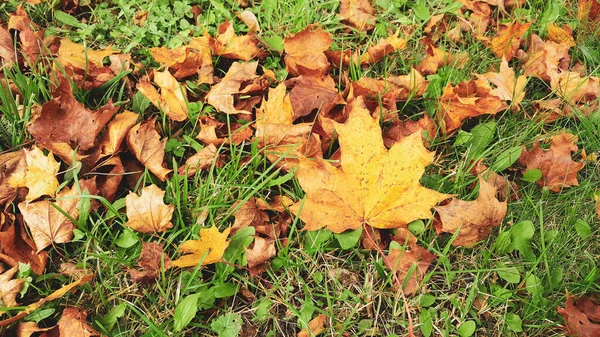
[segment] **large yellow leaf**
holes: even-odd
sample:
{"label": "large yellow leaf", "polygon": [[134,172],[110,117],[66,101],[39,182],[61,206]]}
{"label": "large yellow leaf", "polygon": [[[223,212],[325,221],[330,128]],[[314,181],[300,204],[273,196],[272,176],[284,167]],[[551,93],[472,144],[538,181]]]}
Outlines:
{"label": "large yellow leaf", "polygon": [[52,152],[46,157],[41,150],[35,146],[30,150],[25,150],[25,159],[27,166],[26,171],[15,172],[9,180],[9,184],[13,187],[27,187],[29,191],[26,197],[26,201],[32,201],[44,195],[54,196],[59,184],[56,175],[59,171],[60,165],[54,158]]}
{"label": "large yellow leaf", "polygon": [[200,229],[199,240],[190,240],[185,242],[178,248],[181,253],[187,254],[172,262],[173,265],[182,268],[195,266],[200,262],[204,265],[212,264],[221,261],[224,253],[229,244],[227,238],[231,229],[232,228],[228,228],[221,233],[215,225],[214,227]]}
{"label": "large yellow leaf", "polygon": [[360,97],[355,100],[347,122],[343,124],[336,124],[335,128],[338,133],[341,152],[341,168],[337,168],[322,159],[309,160],[303,156],[299,155],[299,168],[296,175],[306,194],[306,200],[295,204],[291,208],[292,212],[300,217],[306,224],[305,230],[314,230],[324,227],[336,233],[358,228],[366,224],[378,228],[400,228],[415,220],[432,217],[431,208],[449,196],[426,188],[420,185],[419,181],[427,165],[432,162],[434,154],[424,148],[419,131],[394,144],[388,151],[383,144],[381,130],[378,121],[372,118]]}
{"label": "large yellow leaf", "polygon": [[165,204],[163,200],[165,192],[155,185],[151,185],[142,189],[140,197],[131,191],[126,198],[126,208],[128,221],[125,225],[136,231],[143,233],[151,233],[164,232],[168,229],[173,227],[171,220],[174,210],[174,206]]}

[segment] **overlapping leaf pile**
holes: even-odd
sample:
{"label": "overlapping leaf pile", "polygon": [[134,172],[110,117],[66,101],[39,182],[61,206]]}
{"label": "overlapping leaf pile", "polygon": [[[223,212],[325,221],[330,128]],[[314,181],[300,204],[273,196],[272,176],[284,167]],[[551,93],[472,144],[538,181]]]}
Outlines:
{"label": "overlapping leaf pile", "polygon": [[[129,269],[133,281],[151,283],[164,269],[193,267],[221,262],[230,237],[247,226],[255,228],[254,242],[246,250],[246,261],[251,274],[261,273],[277,253],[276,242],[286,238],[293,217],[301,218],[305,230],[362,231],[361,246],[388,252],[384,259],[395,275],[395,286],[409,295],[416,292],[435,255],[420,246],[407,227],[413,220],[437,218],[432,222],[437,233],[457,233],[453,245],[470,247],[484,239],[507,215],[507,200],[518,196],[516,184],[478,162],[474,169],[479,177],[479,196],[470,202],[423,187],[420,182],[427,167],[435,161],[435,153],[427,149],[434,141],[450,139],[468,119],[505,112],[523,114],[520,104],[527,95],[526,84],[534,76],[547,84],[555,98],[535,101],[535,120],[551,121],[571,116],[574,109],[586,114],[598,108],[600,93],[599,78],[588,75],[583,64],[571,65],[572,30],[551,24],[544,38],[529,31],[530,23],[497,23],[492,12],[513,10],[508,4],[496,8],[500,2],[465,1],[451,18],[446,14],[432,16],[424,30],[424,54],[414,56],[414,68],[406,74],[350,80],[345,70],[350,65],[367,66],[388,57],[397,57],[416,27],[401,26],[363,51],[333,49],[333,37],[316,24],[284,39],[284,61],[288,76],[281,82],[262,61],[270,52],[260,40],[258,23],[250,12],[244,12],[250,32],[238,36],[231,21],[219,25],[217,36],[204,35],[192,38],[184,45],[173,49],[153,48],[149,51],[159,68],[147,68],[112,47],[94,50],[69,40],[45,35],[20,7],[5,25],[0,25],[0,57],[5,67],[15,66],[33,72],[45,67],[53,70],[52,99],[36,107],[27,128],[32,145],[0,154],[0,204],[3,211],[0,226],[0,297],[4,306],[13,307],[24,280],[15,278],[18,263],[29,264],[34,272],[41,275],[48,267],[48,248],[71,241],[80,212],[107,207],[88,196],[97,195],[110,203],[126,193],[126,226],[140,233],[160,233],[172,230],[174,205],[164,204],[164,189],[153,183],[135,191],[136,180],[145,169],[163,183],[175,174],[184,177],[201,176],[208,167],[218,167],[228,160],[227,146],[244,146],[255,141],[268,160],[285,172],[293,172],[307,196],[302,200],[292,200],[286,195],[236,202],[232,208],[235,221],[229,229],[201,228],[197,239],[180,243],[178,258],[172,261],[157,239],[148,235],[138,262],[141,269]],[[437,113],[417,120],[400,120],[397,104],[422,97],[429,87],[427,77],[445,66],[458,67],[470,56],[442,50],[435,45],[443,33],[459,44],[467,34],[481,41],[498,57],[493,69],[456,84],[448,83],[436,101]],[[566,133],[552,136],[550,150],[542,150],[537,141],[531,150],[523,149],[517,165],[526,173],[534,169],[542,172],[539,184],[555,192],[578,184],[577,173],[585,165],[570,156],[578,150],[576,136]],[[194,136],[206,146],[175,168],[165,161],[166,134],[156,119],[164,115],[174,131],[193,117],[189,105],[200,101],[214,107],[215,113],[202,113],[197,119],[198,132]],[[75,99],[73,86],[86,90],[97,89],[125,71],[121,79],[132,98],[139,92],[155,106],[155,113],[140,115],[110,102],[94,110]],[[340,16],[351,28],[372,30],[375,10],[367,1],[341,1]],[[85,314],[67,307],[57,327],[64,330],[74,318],[86,330]],[[79,178],[69,186],[61,186],[67,168],[77,168]],[[44,331],[31,323],[21,323],[20,331]],[[186,85],[190,82],[210,88],[200,93]],[[3,90],[13,90],[9,79],[3,78]],[[579,331],[572,319],[568,317],[570,331]],[[231,61],[215,63],[216,57]]]}

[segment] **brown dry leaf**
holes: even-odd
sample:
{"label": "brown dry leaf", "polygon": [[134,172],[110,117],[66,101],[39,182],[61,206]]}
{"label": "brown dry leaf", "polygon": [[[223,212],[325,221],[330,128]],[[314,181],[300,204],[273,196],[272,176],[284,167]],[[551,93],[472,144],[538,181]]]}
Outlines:
{"label": "brown dry leaf", "polygon": [[[9,269],[0,275],[0,299],[3,304],[3,307],[13,307],[19,305],[16,301],[16,297],[19,293],[24,285],[25,279],[13,279],[17,274],[19,268],[16,266],[10,269]],[[4,315],[4,311],[0,311],[0,316]]]}
{"label": "brown dry leaf", "polygon": [[593,24],[597,22],[600,17],[600,2],[597,0],[579,0],[578,3],[578,11],[577,16],[580,21],[587,21]]}
{"label": "brown dry leaf", "polygon": [[376,21],[375,10],[372,6],[369,0],[341,0],[339,10],[341,19],[351,26],[362,32],[365,32],[374,28],[374,25]]}
{"label": "brown dry leaf", "polygon": [[600,97],[600,89],[599,80],[597,77],[589,76],[582,76],[577,72],[566,71],[558,74],[551,74],[551,87],[554,92],[565,101],[574,107],[579,103],[593,102],[598,100]]}
{"label": "brown dry leaf", "polygon": [[137,159],[149,170],[158,177],[161,181],[165,181],[167,176],[172,170],[163,167],[164,153],[166,142],[166,137],[161,143],[160,136],[155,127],[155,118],[136,125],[129,130],[127,138],[128,147]]}
{"label": "brown dry leaf", "polygon": [[427,165],[431,163],[434,154],[426,150],[422,143],[420,134],[416,133],[399,141],[388,152],[383,143],[379,122],[371,117],[361,98],[357,98],[345,124],[334,124],[339,136],[342,164],[340,169],[321,159],[310,160],[299,154],[299,168],[295,174],[307,195],[305,200],[292,206],[290,210],[306,223],[305,230],[314,230],[325,227],[336,233],[359,228],[367,224],[377,228],[401,228],[414,220],[432,217],[431,208],[449,196],[420,186],[419,180]]}
{"label": "brown dry leaf", "polygon": [[475,164],[470,173],[476,174],[483,178],[485,178],[487,182],[498,189],[499,200],[503,201],[507,200],[514,201],[520,199],[519,187],[514,181],[510,181],[505,177],[496,173],[490,169],[480,161]]}
{"label": "brown dry leaf", "polygon": [[[14,29],[14,30],[19,31],[20,49],[25,59],[24,66],[29,66],[34,67],[42,54],[43,56],[48,50],[51,54],[57,50],[52,44],[54,43],[54,38],[50,37],[44,39],[45,32],[42,30],[38,30],[38,27],[32,22],[23,8],[19,5],[14,13],[10,15],[7,27],[9,31]],[[13,43],[11,42],[10,47],[14,49]]]}
{"label": "brown dry leaf", "polygon": [[25,152],[21,149],[20,151],[8,152],[0,155],[0,206],[8,205],[19,195],[19,189],[11,184],[10,180],[13,175],[27,170],[27,166],[25,158]]}
{"label": "brown dry leaf", "polygon": [[88,109],[81,103],[77,101],[73,95],[72,87],[68,79],[61,77],[59,86],[53,93],[53,99],[42,105],[40,113],[27,128],[37,142],[62,142],[67,144],[72,148],[78,147],[82,150],[87,150],[94,147],[95,141],[98,135],[106,124],[119,109],[110,102],[98,110],[92,111]]}
{"label": "brown dry leaf", "polygon": [[160,95],[154,86],[145,78],[139,81],[136,88],[154,105],[167,115],[172,120],[180,122],[185,120],[188,118],[187,95],[185,90],[170,73],[166,68],[163,72],[157,71],[154,72],[154,82],[160,89]]}
{"label": "brown dry leaf", "polygon": [[406,46],[407,40],[399,37],[400,29],[397,29],[396,33],[387,38],[380,39],[377,44],[368,48],[365,54],[362,55],[360,63],[364,65],[365,64],[370,64],[375,63],[379,61],[385,56],[391,53],[402,49]]}
{"label": "brown dry leaf", "polygon": [[140,197],[131,191],[126,198],[126,209],[128,221],[125,225],[136,231],[143,233],[157,233],[164,232],[168,229],[173,227],[171,220],[174,210],[174,205],[166,205],[163,200],[165,192],[157,186],[155,184],[142,188]]}
{"label": "brown dry leaf", "polygon": [[[515,56],[520,44],[520,39],[528,30],[531,23],[523,23],[515,22],[511,24],[503,25],[500,27],[498,36],[490,39],[488,43],[495,55],[500,58],[503,58],[509,61]],[[484,42],[488,42],[485,39]]]}
{"label": "brown dry leaf", "polygon": [[421,43],[425,45],[425,49],[426,55],[420,64],[415,67],[422,75],[429,75],[437,72],[438,68],[455,63],[458,66],[468,59],[468,54],[461,54],[453,55],[449,52],[443,50],[436,47],[431,39],[427,37],[420,39]]}
{"label": "brown dry leaf", "polygon": [[558,44],[565,44],[571,47],[576,47],[575,41],[572,35],[573,32],[571,27],[565,24],[561,27],[554,23],[552,23],[547,26],[548,33],[547,34],[547,38],[552,41]]}
{"label": "brown dry leaf", "polygon": [[591,300],[588,296],[581,296],[574,304],[573,299],[567,292],[565,308],[558,307],[558,312],[565,319],[566,329],[569,335],[575,337],[595,337],[600,335],[600,324],[596,323],[600,320],[600,305]]}
{"label": "brown dry leaf", "polygon": [[571,153],[577,151],[579,147],[575,144],[579,137],[564,132],[553,137],[549,151],[546,151],[539,147],[538,141],[535,142],[533,148],[528,152],[525,147],[518,161],[527,168],[522,171],[524,173],[532,169],[539,169],[542,173],[542,179],[538,180],[538,185],[547,187],[552,191],[559,192],[563,187],[578,186],[577,174],[584,166],[585,162],[576,162],[572,160]]}
{"label": "brown dry leaf", "polygon": [[289,93],[289,97],[294,113],[293,120],[308,115],[314,110],[318,110],[320,114],[327,115],[328,112],[336,106],[345,103],[337,88],[334,80],[329,76],[300,76],[286,81],[285,85],[292,88]]}
{"label": "brown dry leaf", "polygon": [[75,288],[85,284],[91,280],[94,276],[93,274],[89,274],[76,281],[64,286],[45,297],[36,302],[29,305],[22,311],[10,318],[0,321],[0,327],[6,326],[15,322],[26,316],[33,311],[41,307],[46,303],[60,298]]}
{"label": "brown dry leaf", "polygon": [[206,96],[205,101],[214,107],[219,111],[229,114],[237,114],[241,113],[246,114],[250,114],[250,111],[236,109],[234,102],[234,96],[243,92],[242,86],[245,82],[252,81],[259,77],[256,73],[258,62],[236,63],[238,62],[232,64],[232,65],[225,76],[218,84],[214,85]]}
{"label": "brown dry leaf", "polygon": [[529,48],[524,58],[524,64],[521,66],[526,76],[532,75],[541,79],[549,82],[553,76],[564,70],[569,68],[571,59],[568,52],[571,47],[566,43],[556,43],[552,41],[544,41],[538,36],[533,34],[530,39]]}
{"label": "brown dry leaf", "polygon": [[38,252],[37,251],[35,244],[29,237],[24,228],[22,223],[14,222],[6,231],[0,232],[0,260],[13,267],[18,266],[18,262],[30,265],[33,272],[39,275],[42,275],[48,260],[48,253],[44,251]]}
{"label": "brown dry leaf", "polygon": [[513,68],[509,67],[507,60],[503,57],[498,73],[490,72],[477,76],[486,80],[493,84],[496,88],[492,89],[489,93],[505,101],[510,101],[514,110],[518,109],[521,102],[525,96],[525,87],[527,83],[527,77],[523,75],[516,77]]}
{"label": "brown dry leaf", "polygon": [[248,27],[248,34],[253,34],[257,32],[260,32],[260,28],[259,23],[255,15],[255,14],[248,10],[245,10],[240,13],[237,16]]}
{"label": "brown dry leaf", "polygon": [[198,75],[198,82],[212,84],[213,71],[212,54],[209,45],[209,41],[207,37],[196,37],[186,46],[181,46],[174,49],[170,49],[163,47],[151,48],[152,57],[159,63],[168,67],[174,77],[179,80],[194,75]]}
{"label": "brown dry leaf", "polygon": [[318,136],[311,133],[312,129],[312,123],[307,123],[293,124],[294,117],[293,104],[291,98],[291,94],[286,94],[285,84],[281,83],[274,89],[269,89],[268,100],[264,99],[260,107],[256,112],[256,133],[255,138],[259,140],[259,146],[266,149],[267,158],[272,162],[280,160],[278,164],[281,167],[291,167],[298,164],[294,157],[294,149],[309,157],[322,157],[322,153],[320,149],[320,142]]}
{"label": "brown dry leaf", "polygon": [[198,119],[200,126],[200,131],[196,138],[206,144],[218,146],[231,143],[237,145],[251,138],[253,134],[253,130],[249,126],[236,123],[225,123],[217,121],[217,120],[207,116],[203,116]]}
{"label": "brown dry leaf", "polygon": [[325,314],[320,314],[309,322],[308,323],[308,328],[310,332],[305,328],[304,328],[299,332],[297,336],[299,337],[303,337],[316,336],[322,332],[325,331],[328,318]]}
{"label": "brown dry leaf", "polygon": [[404,138],[409,136],[414,133],[421,132],[422,141],[428,148],[432,140],[436,138],[437,134],[437,126],[433,120],[425,113],[423,117],[415,121],[411,120],[403,121],[396,119],[390,128],[387,129],[383,134],[383,138],[384,144],[387,148],[391,148],[394,144]]}
{"label": "brown dry leaf", "polygon": [[80,69],[87,69],[91,63],[98,68],[103,67],[103,60],[110,55],[118,54],[120,52],[114,49],[110,46],[103,50],[92,50],[85,47],[84,45],[71,42],[68,38],[66,38],[61,40],[61,45],[57,55],[57,61],[64,66],[71,66]]}
{"label": "brown dry leaf", "polygon": [[89,274],[90,274],[90,271],[86,268],[81,268],[77,267],[77,264],[68,262],[64,262],[60,264],[59,268],[59,272],[63,275],[76,279],[80,279],[84,277]]}
{"label": "brown dry leaf", "polygon": [[27,187],[29,190],[25,200],[29,202],[36,199],[44,195],[54,196],[59,186],[56,176],[60,168],[60,164],[55,160],[51,151],[46,157],[40,149],[35,146],[30,150],[24,149],[25,157],[25,161],[27,166],[26,170],[20,170],[13,173],[9,180],[9,184],[13,187]]}
{"label": "brown dry leaf", "polygon": [[420,97],[426,91],[428,83],[422,75],[418,71],[413,68],[408,75],[390,76],[384,79],[374,79],[366,77],[362,77],[357,81],[352,83],[352,88],[354,96],[364,96],[369,99],[366,104],[372,103],[372,110],[379,107],[379,101],[381,100],[384,106],[391,110],[395,109],[394,106],[397,100],[406,100],[410,98]]}
{"label": "brown dry leaf", "polygon": [[226,58],[234,59],[238,60],[249,61],[255,58],[262,58],[267,54],[257,46],[259,41],[257,36],[252,33],[242,36],[235,35],[233,24],[226,20],[223,24],[219,25],[218,30],[219,35],[213,42],[211,46],[214,54]]}
{"label": "brown dry leaf", "polygon": [[[396,274],[401,284],[395,283],[395,288],[400,289],[405,283],[406,285],[403,290],[405,294],[410,295],[415,293],[419,288],[421,282],[431,264],[436,256],[425,249],[417,245],[417,239],[407,229],[401,228],[395,236],[393,242],[389,245],[396,248],[391,248],[386,259],[392,267],[392,272]],[[411,270],[416,263],[416,269],[411,272],[410,278],[406,280]]]}
{"label": "brown dry leaf", "polygon": [[[75,226],[71,220],[61,212],[53,206],[51,201],[46,200],[29,203],[21,203],[18,205],[23,217],[24,221],[31,233],[38,253],[54,243],[62,243],[69,242],[73,236],[73,230]],[[55,205],[76,220],[79,215],[79,206],[80,198],[74,197],[80,195],[74,187],[72,189],[64,188],[57,196]]]}
{"label": "brown dry leaf", "polygon": [[200,262],[204,265],[212,264],[221,261],[226,248],[229,244],[228,238],[231,228],[227,228],[220,234],[218,227],[214,226],[210,228],[201,228],[199,234],[199,240],[190,240],[185,242],[179,247],[179,251],[183,254],[179,259],[173,261],[173,265],[180,268],[197,266]]}
{"label": "brown dry leaf", "polygon": [[440,217],[440,222],[434,225],[438,234],[443,232],[453,234],[459,229],[459,233],[451,244],[455,246],[463,246],[470,247],[487,237],[494,227],[499,226],[506,215],[507,209],[507,201],[501,202],[495,197],[498,189],[479,176],[479,195],[477,199],[472,201],[465,201],[457,199],[453,199],[448,205],[435,207],[436,210]]}
{"label": "brown dry leaf", "polygon": [[135,124],[139,115],[130,111],[125,110],[125,111],[115,116],[113,120],[108,123],[107,131],[104,133],[99,145],[101,151],[101,155],[104,156],[112,155],[118,152],[122,143],[129,131]]}
{"label": "brown dry leaf", "polygon": [[508,106],[505,102],[490,92],[493,90],[486,80],[482,79],[463,81],[454,87],[449,83],[444,89],[442,96],[438,97],[439,111],[439,119],[444,122],[443,127],[444,132],[448,134],[459,128],[464,120],[469,118],[487,114],[495,114],[508,108]]}
{"label": "brown dry leaf", "polygon": [[[23,322],[18,324],[17,329],[17,337],[29,337],[35,333],[48,331],[53,329],[55,327],[44,328],[40,328],[36,322]],[[42,337],[47,337],[47,335],[43,333]]]}
{"label": "brown dry leaf", "polygon": [[[234,223],[231,228],[231,234],[235,234],[239,230],[248,227],[260,227],[265,225],[270,220],[268,215],[265,211],[258,207],[255,198],[251,197],[248,201],[244,202],[240,200],[236,201],[232,206],[232,209],[239,208],[232,214],[235,218]],[[241,206],[237,207],[241,202]]]}
{"label": "brown dry leaf", "polygon": [[17,62],[14,45],[13,42],[12,37],[8,30],[1,25],[0,26],[0,68],[9,67],[13,64]]}
{"label": "brown dry leaf", "polygon": [[87,314],[86,312],[72,307],[68,307],[63,310],[62,315],[55,328],[58,329],[58,337],[101,337],[100,333],[93,329],[86,320]]}
{"label": "brown dry leaf", "polygon": [[291,76],[307,75],[308,76],[317,76],[326,75],[330,65],[324,52],[328,50],[333,41],[329,33],[325,32],[321,28],[314,25],[310,25],[302,31],[287,37],[284,40],[284,49],[286,54],[285,59],[286,69]]}
{"label": "brown dry leaf", "polygon": [[266,270],[264,266],[270,259],[276,255],[277,251],[274,239],[268,238],[264,238],[260,236],[255,236],[254,240],[251,246],[246,249],[246,258],[251,275],[256,275]]}
{"label": "brown dry leaf", "polygon": [[138,265],[144,270],[142,271],[132,269],[128,269],[132,279],[134,282],[145,283],[150,283],[160,276],[161,272],[170,268],[172,265],[170,258],[164,253],[163,245],[156,242],[142,242],[142,250],[140,256],[137,261]]}
{"label": "brown dry leaf", "polygon": [[216,166],[219,166],[219,162],[217,157],[218,153],[218,149],[213,144],[209,144],[194,155],[190,157],[186,160],[185,165],[178,167],[178,174],[180,175],[190,177],[194,175],[199,171],[211,167],[213,163],[217,160]]}

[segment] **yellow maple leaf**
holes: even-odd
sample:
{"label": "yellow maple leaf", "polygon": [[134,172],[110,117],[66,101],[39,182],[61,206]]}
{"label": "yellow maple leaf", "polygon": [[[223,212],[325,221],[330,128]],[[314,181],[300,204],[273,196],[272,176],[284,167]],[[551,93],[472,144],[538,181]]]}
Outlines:
{"label": "yellow maple leaf", "polygon": [[165,192],[155,185],[151,185],[142,189],[140,197],[131,191],[126,198],[126,209],[128,221],[125,225],[138,232],[147,233],[164,232],[168,229],[173,227],[171,220],[174,209],[174,205],[166,205],[163,200]]}
{"label": "yellow maple leaf", "polygon": [[215,263],[221,261],[224,253],[229,244],[227,239],[231,228],[227,228],[221,233],[215,225],[214,227],[200,229],[199,236],[200,236],[199,240],[189,240],[185,242],[178,248],[181,253],[187,254],[172,262],[173,265],[181,268],[188,267],[192,267],[197,265],[201,262],[202,265],[206,265]]}
{"label": "yellow maple leaf", "polygon": [[305,229],[314,230],[324,227],[337,233],[350,229],[356,229],[366,224],[378,228],[400,228],[415,220],[432,217],[431,208],[449,196],[423,187],[419,182],[426,166],[432,162],[435,153],[427,151],[422,142],[420,132],[415,133],[394,144],[388,152],[383,143],[381,129],[377,120],[373,119],[365,106],[361,97],[355,100],[346,124],[336,124],[335,128],[338,133],[341,152],[341,168],[336,168],[329,163],[321,159],[310,160],[299,154],[299,168],[295,174],[306,194],[305,201],[297,203],[289,209],[307,224]]}
{"label": "yellow maple leaf", "polygon": [[41,150],[35,146],[30,150],[24,150],[27,167],[26,171],[15,172],[9,180],[9,184],[13,187],[27,187],[29,190],[25,200],[28,202],[34,200],[44,195],[54,196],[59,184],[56,175],[59,171],[60,165],[54,158],[52,151],[46,157]]}

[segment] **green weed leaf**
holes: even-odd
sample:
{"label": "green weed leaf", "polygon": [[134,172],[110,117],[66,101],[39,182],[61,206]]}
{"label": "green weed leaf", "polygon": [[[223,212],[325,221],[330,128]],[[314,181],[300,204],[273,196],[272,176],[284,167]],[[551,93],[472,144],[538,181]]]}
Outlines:
{"label": "green weed leaf", "polygon": [[197,293],[188,296],[183,299],[177,306],[175,310],[174,319],[174,331],[179,332],[183,330],[191,321],[196,315],[198,307],[197,305],[198,299],[203,293]]}

